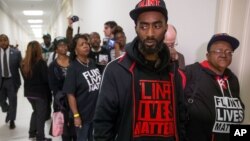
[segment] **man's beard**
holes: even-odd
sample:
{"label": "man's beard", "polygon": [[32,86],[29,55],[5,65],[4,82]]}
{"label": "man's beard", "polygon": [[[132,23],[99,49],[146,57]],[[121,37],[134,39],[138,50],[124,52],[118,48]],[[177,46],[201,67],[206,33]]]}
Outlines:
{"label": "man's beard", "polygon": [[[161,50],[161,44],[155,39],[150,38],[152,39],[150,39],[148,38],[142,41],[140,41],[139,50],[144,54],[149,54],[147,55],[156,54]],[[153,41],[156,43],[152,46],[148,46],[146,42],[149,40]]]}
{"label": "man's beard", "polygon": [[100,45],[99,47],[99,44],[93,43],[91,46],[92,48],[96,50],[99,49]]}

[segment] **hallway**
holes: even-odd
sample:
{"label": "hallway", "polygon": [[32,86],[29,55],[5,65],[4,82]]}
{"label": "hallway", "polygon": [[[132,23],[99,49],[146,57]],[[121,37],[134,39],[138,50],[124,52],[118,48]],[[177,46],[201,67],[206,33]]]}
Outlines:
{"label": "hallway", "polygon": [[[32,110],[30,105],[27,99],[24,97],[23,92],[23,86],[21,86],[18,93],[18,105],[17,110],[16,127],[14,130],[9,130],[9,124],[6,124],[5,121],[6,113],[2,113],[2,110],[0,113],[0,141],[27,141],[29,140],[28,137],[29,123]],[[45,127],[45,132],[46,136],[52,138],[52,137],[48,135],[49,130],[51,121],[47,121]],[[51,139],[54,141],[61,141],[61,138],[59,137]]]}

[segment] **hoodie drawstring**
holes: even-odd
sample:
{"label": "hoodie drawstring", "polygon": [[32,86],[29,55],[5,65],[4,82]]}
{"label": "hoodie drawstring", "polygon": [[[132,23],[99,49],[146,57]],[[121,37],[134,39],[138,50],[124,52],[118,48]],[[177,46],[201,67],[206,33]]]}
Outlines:
{"label": "hoodie drawstring", "polygon": [[228,79],[229,78],[225,76],[224,78],[220,78],[218,75],[216,78],[218,84],[219,84],[221,92],[222,92],[223,98],[225,96],[223,88],[224,89],[228,89],[228,91],[231,98],[232,96],[229,83]]}

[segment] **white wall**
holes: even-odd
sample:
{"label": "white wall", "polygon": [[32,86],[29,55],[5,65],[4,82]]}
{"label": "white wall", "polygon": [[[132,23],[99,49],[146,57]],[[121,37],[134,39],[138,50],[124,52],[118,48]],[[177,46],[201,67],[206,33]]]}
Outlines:
{"label": "white wall", "polygon": [[71,15],[72,11],[72,0],[63,0],[63,1],[62,5],[60,9],[61,9],[58,13],[60,14],[55,17],[57,17],[54,22],[49,31],[50,34],[51,32],[52,40],[53,41],[55,37],[59,36],[63,36],[66,37],[66,30],[68,26],[68,23],[67,18]]}
{"label": "white wall", "polygon": [[28,41],[30,41],[31,40],[28,35],[25,31],[24,29],[20,28],[18,24],[16,24],[14,20],[13,20],[4,12],[0,8],[0,24],[1,26],[0,30],[0,34],[6,34],[9,38],[10,44],[17,45],[15,44],[19,44],[19,48],[23,53],[26,48]]}
{"label": "white wall", "polygon": [[178,44],[177,50],[184,54],[185,58],[186,64],[190,64],[205,59],[207,44],[211,37],[215,31],[215,27],[217,10],[217,0],[189,0],[185,1],[181,0],[165,0],[168,9],[169,15],[169,23],[173,24],[177,30]]}
{"label": "white wall", "polygon": [[78,15],[80,18],[80,22],[75,25],[76,26],[80,25],[80,32],[83,33],[89,33],[94,31],[98,32],[101,36],[102,39],[104,36],[103,31],[104,23],[107,21],[112,20],[116,21],[119,25],[123,27],[125,32],[127,35],[127,40],[130,42],[135,35],[133,22],[130,18],[129,15],[129,11],[133,8],[134,8],[137,1],[117,0],[92,0],[86,1],[78,0],[74,0],[73,3],[73,14]]}

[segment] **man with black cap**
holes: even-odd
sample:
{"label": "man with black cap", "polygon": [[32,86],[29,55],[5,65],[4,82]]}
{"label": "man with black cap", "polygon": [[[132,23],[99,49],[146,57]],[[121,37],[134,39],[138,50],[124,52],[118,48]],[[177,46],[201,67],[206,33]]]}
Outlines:
{"label": "man with black cap", "polygon": [[[43,35],[43,38],[44,42],[42,43],[41,44],[43,58],[47,63],[49,67],[49,65],[48,61],[50,54],[52,54],[54,51],[54,46],[52,41],[51,43],[51,35],[47,33]],[[47,120],[50,119],[51,111],[51,107],[52,97],[49,97],[48,107],[49,107],[48,113],[47,116]]]}
{"label": "man with black cap", "polygon": [[231,124],[239,124],[243,122],[244,116],[244,105],[240,98],[239,87],[239,83],[237,78],[234,74],[228,67],[231,64],[233,52],[238,48],[239,42],[236,38],[229,35],[225,33],[220,33],[214,35],[209,42],[207,48],[206,60],[200,63],[195,63],[186,67],[187,83],[185,90],[185,95],[187,100],[189,120],[187,126],[187,135],[190,141],[229,141],[229,137],[230,127]]}
{"label": "man with black cap", "polygon": [[43,58],[44,58],[46,62],[47,62],[50,55],[54,50],[54,47],[52,41],[51,43],[51,38],[50,34],[46,33],[48,34],[44,34],[43,37],[44,42],[42,44],[41,42],[42,52]]}
{"label": "man with black cap", "polygon": [[163,42],[164,36],[167,29],[168,16],[166,7],[163,0],[142,0],[136,5],[135,9],[130,12],[130,17],[135,21],[135,28],[137,35],[133,41],[127,45],[125,55],[122,57],[109,63],[104,71],[102,82],[96,108],[94,119],[94,137],[96,141],[108,141],[112,140],[123,141],[181,141],[185,140],[184,133],[185,112],[183,88],[184,81],[182,81],[182,76],[177,67],[170,63],[170,54],[168,49]]}

